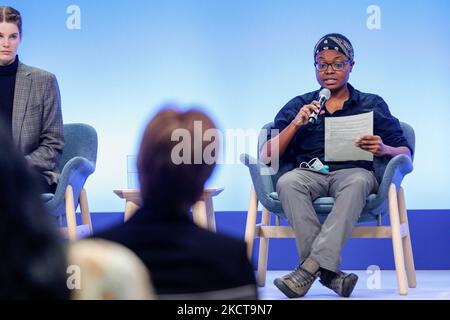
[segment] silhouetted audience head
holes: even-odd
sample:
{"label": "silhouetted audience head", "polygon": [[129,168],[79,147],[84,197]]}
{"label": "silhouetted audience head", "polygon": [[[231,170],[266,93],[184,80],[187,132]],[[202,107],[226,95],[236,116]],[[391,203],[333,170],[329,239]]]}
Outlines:
{"label": "silhouetted audience head", "polygon": [[[131,251],[122,245],[113,242],[97,239],[99,240],[81,240],[70,245],[68,257],[70,265],[78,267],[79,277],[78,282],[79,288],[72,289],[72,299],[77,300],[145,300],[154,299],[154,288],[150,285],[151,279],[146,267],[140,259]],[[73,269],[76,277],[76,269]]]}
{"label": "silhouetted audience head", "polygon": [[146,128],[142,140],[138,157],[138,167],[141,192],[145,206],[158,210],[188,210],[199,199],[202,194],[205,183],[210,176],[215,166],[217,154],[218,139],[216,127],[212,120],[204,113],[197,110],[179,111],[174,108],[165,108],[152,119]]}
{"label": "silhouetted audience head", "polygon": [[70,296],[66,284],[66,272],[67,268],[65,248],[60,237],[49,216],[45,211],[36,184],[24,158],[14,146],[10,135],[5,132],[5,124],[0,120],[0,144],[1,148],[0,157],[0,299],[66,299]]}

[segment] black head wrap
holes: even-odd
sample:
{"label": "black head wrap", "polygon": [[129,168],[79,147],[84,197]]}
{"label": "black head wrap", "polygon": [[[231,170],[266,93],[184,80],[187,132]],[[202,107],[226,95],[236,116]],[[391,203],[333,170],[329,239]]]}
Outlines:
{"label": "black head wrap", "polygon": [[335,33],[331,33],[333,34],[328,34],[321,38],[316,45],[314,49],[314,59],[320,51],[329,50],[335,50],[343,54],[353,63],[354,57],[354,50],[352,45],[348,38],[347,38],[341,34]]}

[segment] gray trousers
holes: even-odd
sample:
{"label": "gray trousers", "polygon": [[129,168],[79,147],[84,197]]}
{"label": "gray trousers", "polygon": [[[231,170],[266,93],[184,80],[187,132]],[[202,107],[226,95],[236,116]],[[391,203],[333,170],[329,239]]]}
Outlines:
{"label": "gray trousers", "polygon": [[[276,188],[284,211],[290,224],[293,228],[296,236],[298,250],[302,261],[309,257],[317,261],[321,267],[335,272],[339,271],[341,250],[346,240],[351,236],[353,228],[362,212],[368,195],[377,191],[378,183],[373,172],[360,168],[344,169],[327,173],[322,173],[308,169],[297,168],[283,175],[278,181]],[[313,201],[319,197],[333,197],[335,200],[333,208],[322,225],[313,207]]]}

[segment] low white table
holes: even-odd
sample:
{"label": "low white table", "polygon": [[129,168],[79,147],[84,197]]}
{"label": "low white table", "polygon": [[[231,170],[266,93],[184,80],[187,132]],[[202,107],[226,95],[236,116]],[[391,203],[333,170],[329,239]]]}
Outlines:
{"label": "low white table", "polygon": [[[225,188],[206,188],[204,191],[202,196],[199,201],[195,203],[192,209],[194,222],[198,225],[206,229],[208,229],[214,232],[216,231],[215,217],[212,198],[220,194]],[[142,205],[142,201],[139,190],[135,189],[122,189],[113,191],[116,195],[125,200],[125,208],[124,221],[127,222]]]}

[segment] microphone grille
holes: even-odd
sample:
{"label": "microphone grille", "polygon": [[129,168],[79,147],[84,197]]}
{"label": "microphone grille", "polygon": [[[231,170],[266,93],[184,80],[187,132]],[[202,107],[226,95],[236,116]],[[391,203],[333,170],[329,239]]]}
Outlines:
{"label": "microphone grille", "polygon": [[329,89],[325,88],[321,90],[319,94],[320,98],[321,97],[323,96],[327,101],[331,96],[331,91]]}

